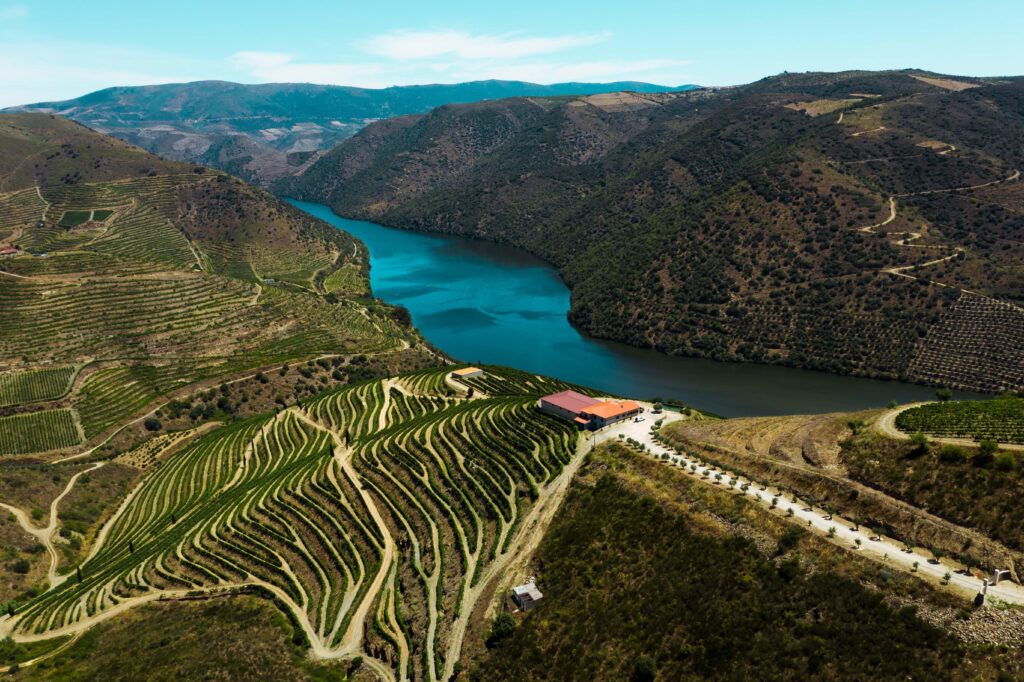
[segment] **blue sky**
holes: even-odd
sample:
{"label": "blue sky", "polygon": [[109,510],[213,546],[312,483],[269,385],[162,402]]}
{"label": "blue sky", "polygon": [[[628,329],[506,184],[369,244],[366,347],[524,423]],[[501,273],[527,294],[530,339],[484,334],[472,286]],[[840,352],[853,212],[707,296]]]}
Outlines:
{"label": "blue sky", "polygon": [[733,2],[689,1],[578,2],[522,0],[515,2],[362,1],[321,2],[300,0],[269,2],[67,0],[0,1],[0,106],[74,97],[103,87],[212,79],[246,82],[294,81],[345,84],[369,87],[496,78],[530,80],[535,82],[641,80],[673,85],[688,83],[719,85],[742,83],[783,71],[902,68],[915,67],[956,74],[983,75],[1024,74],[1024,0],[1001,0],[985,3],[903,0]]}

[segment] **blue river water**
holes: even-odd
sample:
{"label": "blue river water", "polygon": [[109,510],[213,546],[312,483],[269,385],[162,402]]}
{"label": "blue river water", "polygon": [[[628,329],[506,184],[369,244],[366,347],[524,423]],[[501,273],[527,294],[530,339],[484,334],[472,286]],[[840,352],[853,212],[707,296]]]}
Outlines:
{"label": "blue river water", "polygon": [[586,337],[566,321],[571,295],[553,268],[522,250],[467,238],[416,233],[338,217],[326,205],[290,200],[293,205],[358,237],[368,246],[371,256],[371,283],[375,296],[410,309],[414,323],[431,343],[460,360],[511,366],[635,398],[673,398],[723,416],[769,415],[845,411],[934,398],[934,389],[905,383],[849,377],[792,368],[677,357]]}

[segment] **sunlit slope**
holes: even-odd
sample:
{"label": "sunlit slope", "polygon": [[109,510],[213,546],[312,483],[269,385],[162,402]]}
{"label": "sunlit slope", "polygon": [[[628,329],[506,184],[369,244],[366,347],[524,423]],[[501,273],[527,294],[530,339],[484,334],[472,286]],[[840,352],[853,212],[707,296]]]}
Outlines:
{"label": "sunlit slope", "polygon": [[535,411],[536,398],[565,385],[512,371],[494,371],[487,382],[500,391],[494,397],[450,390],[445,381],[446,370],[431,370],[333,391],[273,415],[242,421],[204,435],[151,470],[103,528],[88,559],[2,626],[20,640],[44,639],[78,631],[134,605],[163,596],[258,588],[292,613],[318,657],[365,655],[402,677],[437,679],[455,663],[470,614],[493,577],[522,547],[526,524],[565,482],[554,485],[576,452],[577,433],[572,425]]}

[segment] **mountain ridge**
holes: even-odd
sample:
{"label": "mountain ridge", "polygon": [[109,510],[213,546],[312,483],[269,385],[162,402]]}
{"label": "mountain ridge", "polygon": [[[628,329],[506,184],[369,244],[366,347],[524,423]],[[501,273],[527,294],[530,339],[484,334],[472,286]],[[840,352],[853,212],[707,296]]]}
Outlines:
{"label": "mountain ridge", "polygon": [[571,82],[547,85],[518,81],[487,80],[461,83],[397,86],[376,89],[302,83],[273,83],[249,84],[213,80],[154,85],[110,87],[68,100],[21,105],[2,110],[7,113],[28,111],[59,114],[173,160],[208,164],[263,186],[304,169],[317,154],[336,145],[373,120],[427,111],[438,106],[512,96],[548,96],[589,94],[630,89],[645,92],[663,92],[674,88],[627,80],[608,84]]}

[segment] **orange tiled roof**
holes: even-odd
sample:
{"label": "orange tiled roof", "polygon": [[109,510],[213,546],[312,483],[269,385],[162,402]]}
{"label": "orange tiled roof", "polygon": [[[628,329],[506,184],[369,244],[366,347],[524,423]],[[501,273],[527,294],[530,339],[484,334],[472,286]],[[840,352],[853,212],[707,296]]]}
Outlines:
{"label": "orange tiled roof", "polygon": [[584,414],[592,415],[602,419],[610,419],[632,411],[640,409],[640,405],[633,401],[628,400],[624,401],[617,401],[609,400],[586,408],[581,412]]}

